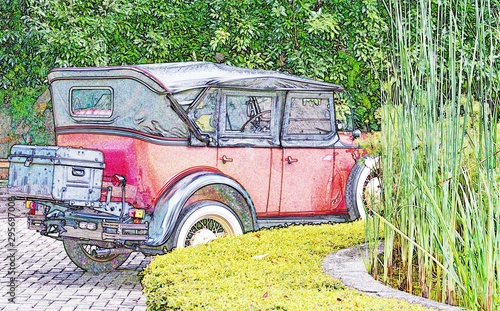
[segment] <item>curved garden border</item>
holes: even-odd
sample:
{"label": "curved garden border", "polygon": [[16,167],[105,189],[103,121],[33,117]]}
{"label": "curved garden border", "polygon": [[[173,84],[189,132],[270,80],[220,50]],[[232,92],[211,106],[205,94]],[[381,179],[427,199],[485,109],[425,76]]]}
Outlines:
{"label": "curved garden border", "polygon": [[426,307],[449,311],[459,311],[464,309],[457,307],[448,305],[400,291],[384,285],[373,278],[367,271],[364,262],[368,256],[366,244],[356,246],[338,251],[329,255],[323,260],[322,267],[324,271],[333,277],[341,280],[343,284],[350,288],[358,290],[368,295],[390,298],[402,299],[412,303],[420,304]]}

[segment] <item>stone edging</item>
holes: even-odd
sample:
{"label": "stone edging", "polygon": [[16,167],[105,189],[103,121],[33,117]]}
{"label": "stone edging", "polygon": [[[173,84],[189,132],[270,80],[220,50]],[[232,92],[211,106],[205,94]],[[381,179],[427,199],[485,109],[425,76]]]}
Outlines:
{"label": "stone edging", "polygon": [[[376,280],[368,273],[364,264],[363,259],[367,257],[367,251],[366,244],[362,245],[344,249],[329,255],[323,260],[322,266],[324,271],[333,277],[341,280],[345,286],[358,290],[368,295],[378,296],[388,298],[402,299],[412,303],[419,304],[429,308],[434,308],[439,310],[454,311],[465,310],[458,307],[448,305],[400,291],[384,285]],[[363,253],[363,258],[361,256]]]}

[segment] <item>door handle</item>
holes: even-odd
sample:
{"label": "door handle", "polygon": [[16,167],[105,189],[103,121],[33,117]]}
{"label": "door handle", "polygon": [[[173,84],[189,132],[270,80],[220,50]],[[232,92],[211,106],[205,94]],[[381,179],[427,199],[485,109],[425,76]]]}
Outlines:
{"label": "door handle", "polygon": [[291,164],[295,162],[298,162],[298,159],[293,158],[290,156],[288,156],[286,160],[287,160],[288,164]]}
{"label": "door handle", "polygon": [[223,155],[221,159],[223,164],[226,164],[228,162],[233,162],[233,158],[229,158],[225,156],[227,155]]}

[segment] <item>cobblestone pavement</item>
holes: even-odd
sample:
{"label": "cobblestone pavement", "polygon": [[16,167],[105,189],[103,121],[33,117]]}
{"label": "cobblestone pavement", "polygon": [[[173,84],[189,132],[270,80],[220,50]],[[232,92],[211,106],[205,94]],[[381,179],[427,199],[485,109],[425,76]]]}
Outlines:
{"label": "cobblestone pavement", "polygon": [[[12,237],[16,239],[14,247],[10,247],[8,235],[12,225],[8,223],[7,210],[7,196],[0,194],[0,310],[146,310],[145,299],[139,279],[139,273],[149,262],[149,258],[139,253],[133,253],[118,271],[98,275],[85,272],[74,265],[66,255],[62,242],[41,235],[35,231],[27,229],[26,217],[19,217],[22,210],[22,202],[16,206],[15,233]],[[8,301],[11,296],[9,292],[13,289],[9,272],[15,272],[15,304]],[[11,262],[16,262],[13,270]]]}

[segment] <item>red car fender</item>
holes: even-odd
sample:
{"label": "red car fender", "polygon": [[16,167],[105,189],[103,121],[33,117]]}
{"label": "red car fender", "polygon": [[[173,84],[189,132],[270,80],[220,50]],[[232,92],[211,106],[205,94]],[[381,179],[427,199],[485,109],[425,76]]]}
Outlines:
{"label": "red car fender", "polygon": [[158,246],[166,243],[173,232],[182,209],[191,198],[198,193],[200,198],[212,199],[217,198],[218,201],[227,205],[239,218],[243,226],[244,232],[256,230],[257,226],[257,220],[255,208],[249,195],[245,189],[237,182],[233,179],[221,173],[213,171],[198,171],[182,177],[167,187],[157,201],[155,207],[149,226],[149,238],[144,244],[151,246]]}

